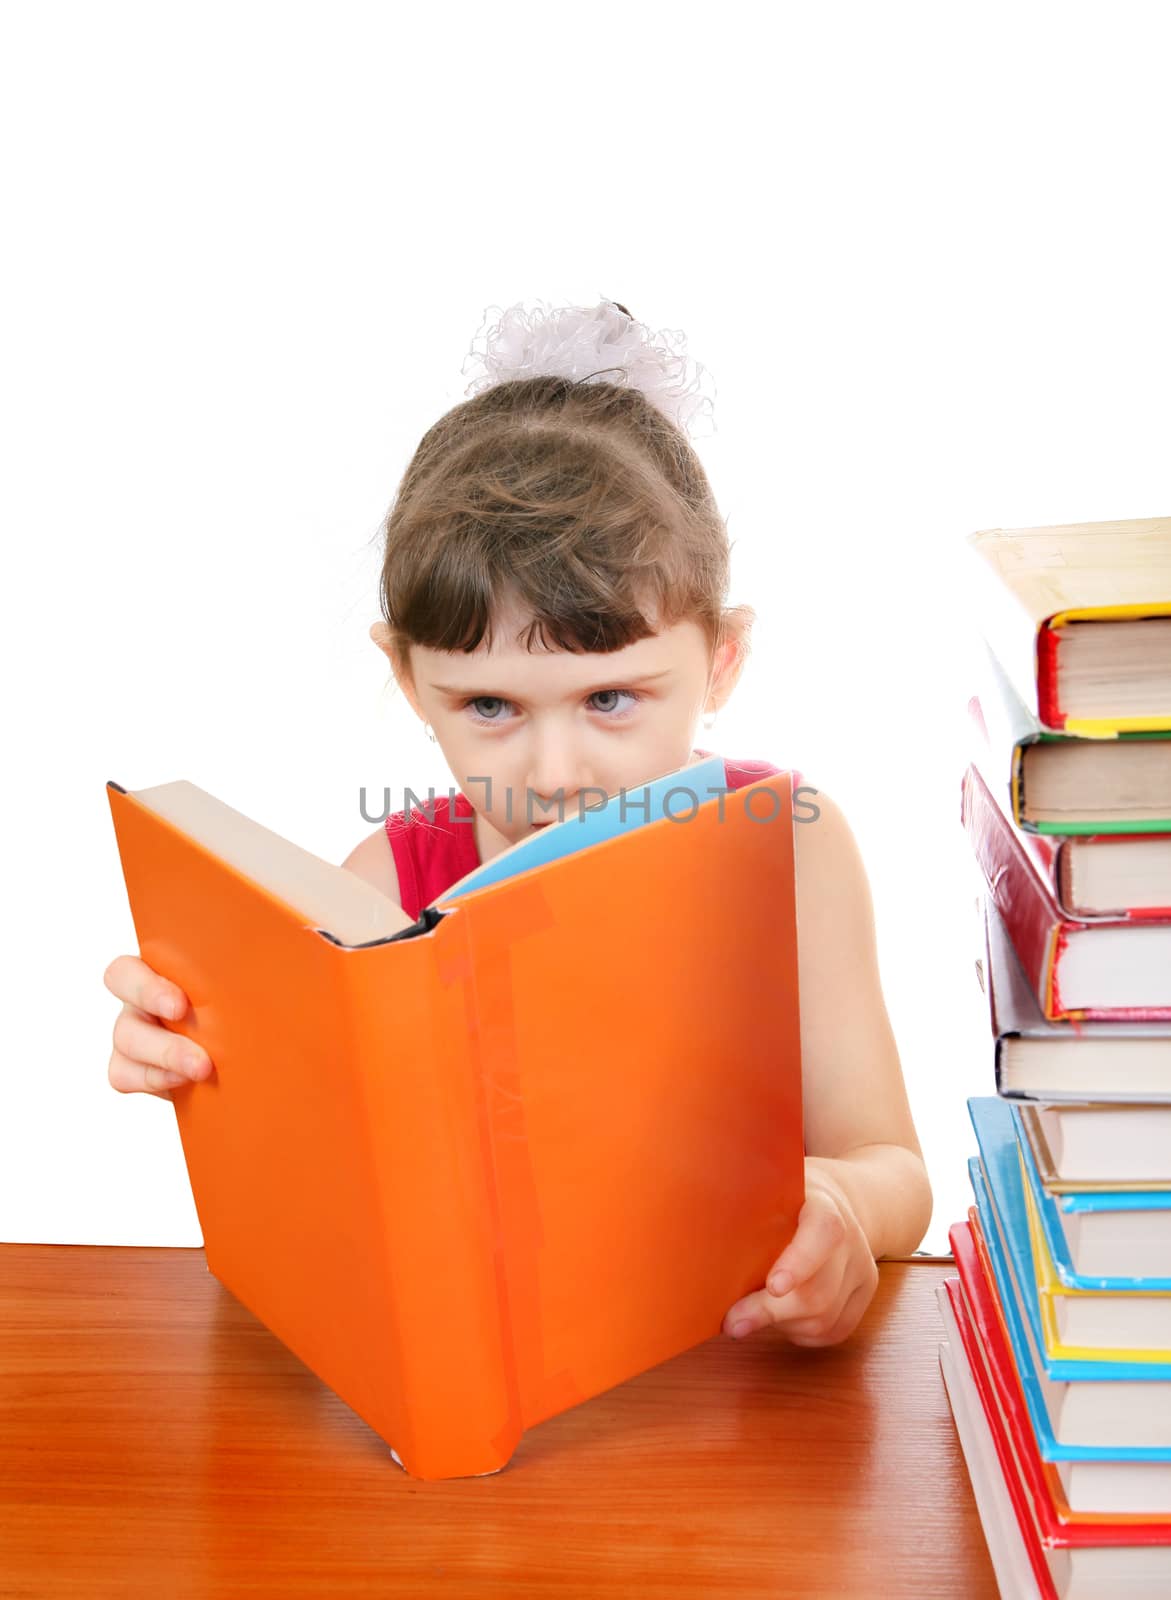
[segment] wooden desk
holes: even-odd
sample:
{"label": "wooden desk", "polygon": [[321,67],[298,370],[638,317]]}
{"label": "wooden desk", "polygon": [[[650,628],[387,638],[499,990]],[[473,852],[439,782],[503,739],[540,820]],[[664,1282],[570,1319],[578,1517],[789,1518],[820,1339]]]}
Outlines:
{"label": "wooden desk", "polygon": [[936,1360],[941,1327],[933,1287],[952,1270],[951,1259],[882,1264],[879,1290],[861,1325],[844,1345],[821,1351],[786,1348],[776,1334],[716,1338],[529,1431],[506,1469],[490,1477],[424,1484],[403,1474],[383,1441],[207,1273],[202,1250],[3,1245],[0,1249],[0,1593],[8,1600],[65,1594],[198,1600],[234,1596],[566,1596],[814,1597],[994,1597],[997,1592]]}

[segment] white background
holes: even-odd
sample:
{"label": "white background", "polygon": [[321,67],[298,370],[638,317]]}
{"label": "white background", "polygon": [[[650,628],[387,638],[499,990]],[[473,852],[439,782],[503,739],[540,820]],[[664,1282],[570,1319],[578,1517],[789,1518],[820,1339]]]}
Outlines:
{"label": "white background", "polygon": [[1166,6],[1042,4],[609,5],[491,6],[473,9],[231,4],[8,7],[0,51],[5,223],[3,331],[6,1020],[0,1141],[0,1239],[193,1246],[201,1241],[170,1103],[113,1092],[105,1078],[117,1005],[100,980],[113,954],[136,950],[104,787],[188,778],[318,854],[339,861],[366,832],[357,790],[449,783],[366,634],[376,609],[377,527],[419,437],[463,393],[462,362],[488,305],[621,301],[652,328],[680,329],[715,380],[717,434],[697,445],[735,540],[733,598],[758,608],[754,657],[707,743],[724,754],[798,764],[850,817],[871,875],[886,992],[936,1193],[929,1249],[967,1212],[968,1094],[993,1092],[988,1023],[973,971],[972,867],[957,817],[971,683],[954,560],[965,533],[978,528],[1167,514],[1168,406]]}

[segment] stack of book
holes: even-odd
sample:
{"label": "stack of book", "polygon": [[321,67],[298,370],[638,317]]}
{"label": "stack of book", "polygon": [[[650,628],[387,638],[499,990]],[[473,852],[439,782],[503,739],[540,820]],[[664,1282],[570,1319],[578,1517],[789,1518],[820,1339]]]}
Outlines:
{"label": "stack of book", "polygon": [[1171,1596],[1171,518],[979,533],[967,540],[975,618],[981,638],[978,692],[969,704],[973,755],[962,781],[961,816],[978,869],[981,945],[977,968],[989,1002],[996,1094],[968,1100],[979,1153],[968,1165],[976,1204],[949,1233],[958,1273],[941,1284],[941,1368],[1001,1591],[1007,1596]]}

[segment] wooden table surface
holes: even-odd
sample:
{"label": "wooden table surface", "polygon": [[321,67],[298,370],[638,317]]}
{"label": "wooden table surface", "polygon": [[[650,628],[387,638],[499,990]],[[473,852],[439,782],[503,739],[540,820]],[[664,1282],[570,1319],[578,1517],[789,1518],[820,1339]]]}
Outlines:
{"label": "wooden table surface", "polygon": [[499,1475],[434,1483],[408,1478],[381,1439],[208,1274],[202,1250],[0,1244],[0,1594],[7,1600],[60,1595],[166,1597],[415,1595],[438,1596],[743,1596],[981,1600],[997,1592],[939,1371],[936,1285],[953,1270],[950,1258],[882,1263],[879,1290],[858,1330],[840,1347],[797,1350],[767,1331],[739,1342],[722,1335],[529,1431]]}

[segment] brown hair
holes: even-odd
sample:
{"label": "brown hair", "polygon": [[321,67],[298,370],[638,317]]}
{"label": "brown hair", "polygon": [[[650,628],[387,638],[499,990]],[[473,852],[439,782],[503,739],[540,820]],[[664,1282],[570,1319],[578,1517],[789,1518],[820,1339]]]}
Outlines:
{"label": "brown hair", "polygon": [[[531,618],[524,641],[573,651],[612,652],[685,619],[701,625],[713,652],[730,636],[745,637],[754,615],[750,607],[724,608],[731,543],[703,468],[683,431],[638,390],[615,382],[575,381],[549,375],[497,383],[447,412],[422,436],[380,531],[385,540],[379,598],[390,650],[405,672],[411,643],[445,651],[474,651],[485,637],[492,646],[492,621],[502,603],[514,602]],[[647,601],[655,609],[654,626],[642,608]]]}

